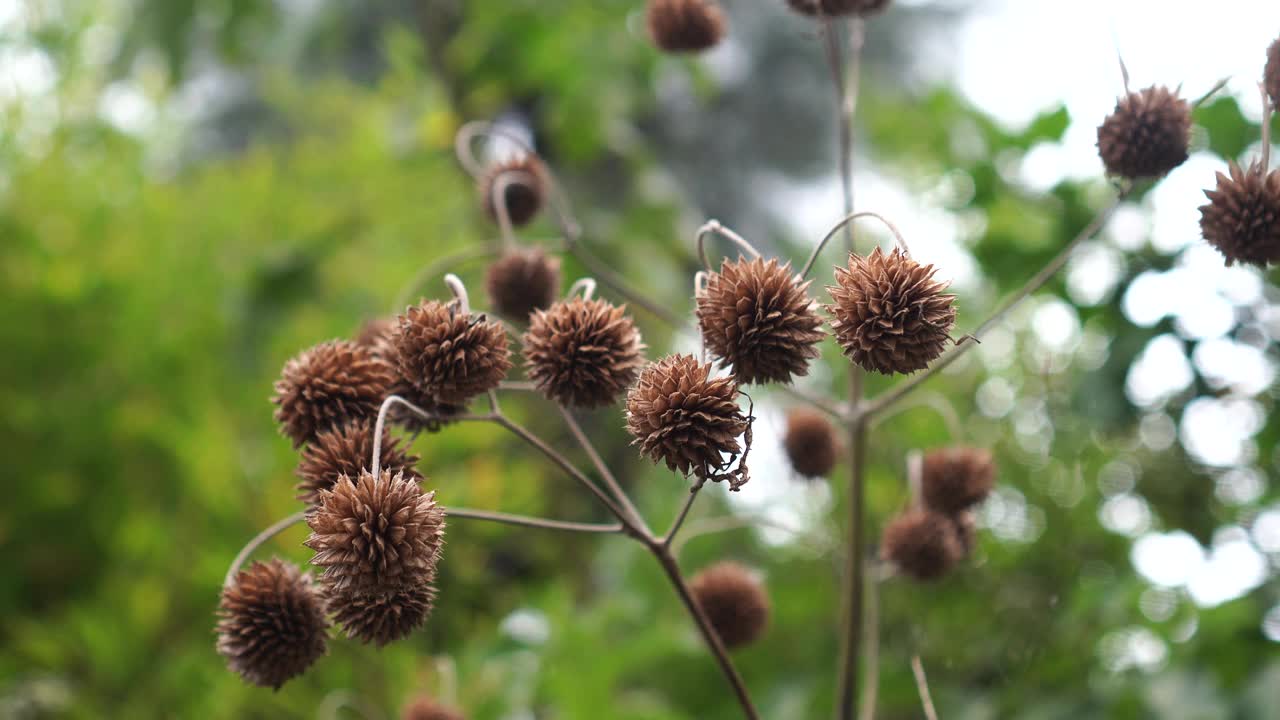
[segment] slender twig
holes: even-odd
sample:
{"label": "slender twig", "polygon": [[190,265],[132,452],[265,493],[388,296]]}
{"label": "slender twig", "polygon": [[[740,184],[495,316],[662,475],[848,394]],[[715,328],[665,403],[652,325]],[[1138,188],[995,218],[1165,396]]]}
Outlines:
{"label": "slender twig", "polygon": [[[678,556],[680,552],[691,540],[733,530],[761,527],[769,528],[793,535],[802,540],[806,538],[806,531],[759,515],[727,515],[689,522],[683,531],[671,545],[673,554]],[[809,541],[802,543],[815,553],[824,554],[831,552],[832,544],[828,538],[809,536]]]}
{"label": "slender twig", "polygon": [[583,300],[591,300],[596,290],[597,284],[593,278],[589,277],[585,277],[579,279],[573,283],[567,292],[565,297],[570,298],[574,297],[577,293],[581,292]]}
{"label": "slender twig", "polygon": [[912,656],[911,664],[917,687],[921,700],[924,712],[927,720],[938,720],[938,715],[934,706],[931,696],[926,675],[921,661],[919,655]]}
{"label": "slender twig", "polygon": [[224,579],[224,586],[230,585],[246,560],[261,546],[281,532],[305,520],[305,511],[301,511],[288,516],[266,528],[248,542],[233,560]]}
{"label": "slender twig", "polygon": [[844,228],[850,225],[854,220],[864,217],[870,217],[880,220],[891,232],[898,247],[907,255],[911,255],[909,246],[898,228],[890,221],[879,213],[867,211],[848,213],[835,224],[813,250],[799,274],[801,278],[807,277],[820,254],[828,243]]}
{"label": "slender twig", "polygon": [[562,521],[536,517],[509,514],[501,512],[452,507],[445,507],[447,518],[462,518],[480,520],[525,527],[587,533],[619,533],[624,529],[620,523],[605,524]]}
{"label": "slender twig", "polygon": [[782,385],[777,387],[777,390],[822,412],[842,423],[848,419],[848,410],[841,405],[810,394],[793,386]]}
{"label": "slender twig", "polygon": [[705,480],[698,480],[691,488],[671,526],[663,537],[661,542],[665,546],[670,548],[674,539],[684,523],[700,491],[705,484]]}
{"label": "slender twig", "polygon": [[463,249],[442,257],[420,269],[397,295],[392,308],[393,313],[402,313],[417,289],[426,283],[428,279],[433,278],[444,271],[456,269],[458,265],[478,259],[495,256],[501,252],[501,245],[493,244],[487,244]]}
{"label": "slender twig", "polygon": [[707,236],[714,233],[722,236],[730,240],[740,248],[748,253],[754,258],[760,258],[761,254],[753,245],[740,235],[722,224],[718,220],[712,219],[699,228],[695,237],[695,242],[697,254],[707,272],[716,272],[708,257],[705,246],[705,240]]}
{"label": "slender twig", "polygon": [[589,458],[609,490],[621,505],[635,527],[643,530],[647,536],[651,534],[647,524],[629,496],[618,482],[612,471],[603,459],[570,410],[561,404],[556,404],[559,410],[576,441]]}
{"label": "slender twig", "polygon": [[859,716],[859,720],[874,720],[876,711],[879,681],[879,660],[880,644],[879,621],[879,583],[873,573],[867,573],[865,578],[866,588],[866,597],[865,630],[866,638],[864,664],[864,689]]}
{"label": "slender twig", "polygon": [[507,380],[500,383],[498,390],[526,392],[538,392],[537,384],[532,381],[513,381]]}
{"label": "slender twig", "polygon": [[923,452],[918,449],[910,450],[906,456],[908,485],[911,498],[911,506],[920,507],[923,503]]}
{"label": "slender twig", "polygon": [[513,175],[525,175],[527,171],[519,170],[508,170],[501,173],[494,181],[489,200],[492,205],[499,227],[504,247],[509,248],[515,247],[518,243],[515,235],[514,228],[507,201],[507,189],[521,181]]}
{"label": "slender twig", "polygon": [[468,292],[462,280],[455,274],[451,273],[447,273],[444,277],[443,281],[455,298],[459,305],[459,310],[462,315],[471,315],[471,309]]}
{"label": "slender twig", "polygon": [[370,463],[371,473],[374,477],[378,477],[381,469],[382,441],[384,435],[386,420],[391,406],[398,404],[404,407],[426,421],[489,421],[495,418],[491,415],[473,415],[469,414],[441,416],[428,412],[398,395],[389,395],[381,405],[375,422],[372,455]]}
{"label": "slender twig", "polygon": [[949,438],[954,441],[963,436],[963,430],[961,420],[953,405],[941,393],[931,392],[921,394],[900,403],[891,409],[877,415],[872,419],[870,428],[874,430],[893,417],[909,410],[924,407],[932,410],[944,421]]}
{"label": "slender twig", "polygon": [[1271,130],[1273,107],[1265,83],[1259,83],[1259,87],[1262,97],[1261,142],[1261,165],[1263,173],[1268,173],[1271,150]]}
{"label": "slender twig", "polygon": [[1221,79],[1205,93],[1193,102],[1190,106],[1194,109],[1199,107],[1210,99],[1227,85],[1231,78],[1229,76]]}

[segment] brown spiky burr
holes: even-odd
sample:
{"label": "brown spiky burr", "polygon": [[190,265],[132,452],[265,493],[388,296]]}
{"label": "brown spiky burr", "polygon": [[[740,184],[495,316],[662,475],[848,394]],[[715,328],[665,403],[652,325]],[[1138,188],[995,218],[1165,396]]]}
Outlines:
{"label": "brown spiky burr", "polygon": [[366,321],[360,328],[354,341],[358,345],[368,348],[375,356],[385,361],[394,369],[396,362],[393,340],[396,331],[397,321],[395,317],[377,317]]}
{"label": "brown spiky burr", "polygon": [[712,0],[649,0],[646,10],[646,20],[649,34],[654,44],[660,49],[670,53],[684,53],[701,52],[717,45],[724,36],[727,22],[723,10]]}
{"label": "brown spiky burr", "polygon": [[229,668],[252,684],[277,689],[290,679],[304,672],[326,652],[327,627],[323,603],[309,575],[302,574],[296,566],[273,558],[270,562],[255,562],[237,573],[223,590],[218,611],[216,650],[227,660]]}
{"label": "brown spiky burr", "polygon": [[1108,174],[1130,179],[1162,177],[1188,159],[1191,123],[1190,105],[1173,91],[1161,86],[1153,86],[1138,92],[1129,93],[1118,100],[1115,108],[1099,127],[1097,133],[1097,148]]}
{"label": "brown spiky burr", "polygon": [[891,562],[903,573],[917,580],[926,581],[938,579],[950,571],[963,555],[964,551],[957,527],[951,518],[944,514],[928,510],[910,510],[891,521],[883,531],[881,552],[883,559]]}
{"label": "brown spiky burr", "polygon": [[757,573],[736,562],[724,561],[710,566],[697,573],[689,582],[689,588],[696,602],[725,646],[730,649],[736,649],[750,644],[759,638],[766,629],[770,613],[770,602],[766,591]]}
{"label": "brown spiky burr", "polygon": [[822,413],[806,408],[795,408],[787,414],[783,445],[793,469],[799,474],[807,478],[818,478],[827,475],[832,469],[837,461],[840,450],[840,443],[835,426]]}
{"label": "brown spiky burr", "polygon": [[498,207],[496,203],[500,195],[503,200],[508,217],[513,225],[522,226],[533,220],[546,202],[550,187],[550,183],[545,166],[537,156],[528,153],[493,164],[483,175],[478,184],[482,204],[488,216],[495,221],[499,221]]}
{"label": "brown spiky burr", "polygon": [[290,438],[296,448],[313,439],[318,433],[350,421],[376,416],[380,405],[394,382],[394,375],[391,367],[368,348],[348,341],[334,340],[314,346],[288,361],[274,387],[275,391],[272,401],[276,405],[275,418],[280,424],[281,432]]}
{"label": "brown spiky burr", "polygon": [[832,326],[845,354],[863,369],[889,375],[896,373],[909,374],[925,368],[944,351],[955,322],[954,296],[946,294],[947,284],[933,279],[935,272],[933,265],[922,265],[897,248],[886,254],[878,247],[867,257],[850,254],[847,267],[836,267],[836,285],[827,288],[834,303],[826,307],[833,318]]}
{"label": "brown spiky burr", "polygon": [[812,17],[832,17],[848,15],[868,16],[882,11],[890,5],[890,0],[786,0],[790,8],[800,14]]}
{"label": "brown spiky burr", "polygon": [[536,310],[549,308],[559,293],[560,283],[560,263],[558,259],[549,256],[540,248],[521,248],[508,251],[488,268],[486,276],[486,288],[493,307],[497,312],[507,317],[523,321]]}
{"label": "brown spiky burr", "polygon": [[634,323],[623,308],[598,299],[572,298],[555,304],[547,311],[537,311],[532,317],[529,329],[523,337],[523,352],[529,377],[548,398],[567,406],[589,408],[611,404],[634,382],[644,361],[644,346]]}
{"label": "brown spiky burr", "polygon": [[921,484],[922,499],[927,507],[945,514],[953,515],[970,508],[986,499],[994,487],[995,477],[995,463],[991,452],[984,449],[958,446],[933,450],[924,455],[922,467]]}
{"label": "brown spiky burr", "polygon": [[433,300],[424,300],[421,304],[409,308],[399,319],[395,342],[399,375],[423,399],[429,400],[431,405],[451,405],[464,403],[475,396],[496,388],[512,366],[506,332],[500,323],[489,320],[482,314],[462,312],[457,302],[443,303]]}
{"label": "brown spiky burr", "polygon": [[[321,433],[303,451],[295,474],[300,478],[297,499],[311,505],[318,504],[321,491],[331,489],[342,475],[355,478],[371,467],[373,447],[374,418],[368,418],[351,422]],[[407,478],[420,482],[421,476],[414,470],[419,457],[407,453],[400,446],[400,440],[384,429],[381,447],[381,467],[393,473],[404,473]]]}
{"label": "brown spiky burr", "polygon": [[1280,172],[1267,172],[1258,162],[1243,172],[1237,164],[1231,163],[1228,176],[1218,172],[1216,189],[1204,191],[1210,202],[1200,207],[1201,216],[1200,225],[1204,239],[1224,256],[1228,266],[1238,262],[1264,267],[1280,260]]}
{"label": "brown spiky burr", "polygon": [[337,625],[341,626],[347,637],[380,647],[406,637],[426,623],[434,606],[436,592],[433,573],[410,584],[369,592],[352,589],[334,589],[327,591],[329,608]]}

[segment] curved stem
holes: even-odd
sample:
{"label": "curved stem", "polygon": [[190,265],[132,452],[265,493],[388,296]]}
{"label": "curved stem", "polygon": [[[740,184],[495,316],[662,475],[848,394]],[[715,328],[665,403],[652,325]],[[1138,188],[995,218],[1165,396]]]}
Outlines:
{"label": "curved stem", "polygon": [[484,245],[465,248],[440,258],[421,268],[397,295],[391,312],[397,314],[403,312],[414,292],[430,278],[445,270],[449,270],[462,263],[482,258],[495,256],[502,250],[500,245]]}
{"label": "curved stem", "polygon": [[445,507],[446,518],[454,517],[487,521],[517,526],[575,532],[604,534],[621,532],[624,528],[620,523],[605,524],[562,521],[529,516],[515,515],[501,512],[451,507]]}
{"label": "curved stem", "polygon": [[374,477],[378,477],[381,469],[381,453],[383,439],[385,432],[385,425],[389,410],[392,405],[399,404],[423,419],[429,421],[488,421],[493,419],[493,415],[454,415],[443,417],[428,412],[398,395],[389,395],[381,405],[375,422],[372,455],[370,463],[371,473]]}
{"label": "curved stem", "polygon": [[663,546],[670,548],[675,537],[684,523],[700,491],[705,484],[705,480],[699,480],[690,490],[675,520],[661,541]]}
{"label": "curved stem", "polygon": [[464,283],[456,274],[449,273],[444,276],[444,282],[458,302],[461,314],[466,315],[471,315],[471,308],[469,300],[469,295]]}
{"label": "curved stem", "polygon": [[695,242],[697,253],[705,269],[709,272],[715,272],[706,253],[705,244],[705,237],[712,233],[716,233],[728,239],[755,258],[761,257],[761,253],[742,236],[721,224],[718,220],[712,219],[699,228],[696,235]]}
{"label": "curved stem", "polygon": [[829,242],[833,238],[844,228],[849,225],[855,220],[864,217],[871,217],[879,220],[889,228],[895,239],[897,245],[905,255],[911,256],[910,249],[901,233],[893,223],[878,213],[867,211],[849,213],[839,221],[833,227],[814,249],[807,260],[800,273],[801,278],[806,277],[811,270],[821,252]]}
{"label": "curved stem", "polygon": [[557,402],[557,407],[576,441],[588,457],[608,488],[636,528],[643,530],[646,536],[651,536],[651,530],[629,496],[621,486],[607,464],[603,459],[570,410]]}
{"label": "curved stem", "polygon": [[299,511],[273,524],[262,531],[247,543],[232,561],[224,580],[224,587],[230,585],[246,560],[261,546],[281,532],[305,520],[306,511]]}
{"label": "curved stem", "polygon": [[1271,148],[1271,125],[1273,109],[1269,94],[1264,83],[1259,83],[1259,89],[1262,95],[1261,154],[1261,164],[1263,173],[1267,173],[1269,169]]}
{"label": "curved stem", "polygon": [[522,171],[507,171],[501,173],[494,181],[489,200],[493,207],[505,248],[511,248],[518,244],[515,236],[514,229],[507,203],[507,189],[518,182],[512,175]]}
{"label": "curved stem", "polygon": [[879,623],[879,583],[874,575],[869,573],[866,578],[866,611],[865,618],[866,648],[864,674],[864,694],[861,700],[859,720],[874,720],[876,711],[879,681],[879,654],[880,650]]}
{"label": "curved stem", "polygon": [[591,300],[597,288],[597,283],[592,277],[585,277],[579,279],[571,286],[566,294],[566,298],[571,298],[581,291],[584,300]]}
{"label": "curved stem", "polygon": [[921,700],[923,709],[927,720],[938,720],[938,715],[934,706],[923,666],[919,656],[916,655],[912,657],[911,664],[917,687]]}

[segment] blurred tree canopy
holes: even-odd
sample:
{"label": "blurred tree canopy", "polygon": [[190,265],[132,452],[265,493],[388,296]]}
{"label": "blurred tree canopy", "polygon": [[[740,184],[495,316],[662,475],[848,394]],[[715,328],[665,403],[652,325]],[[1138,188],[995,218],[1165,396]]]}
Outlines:
{"label": "blurred tree canopy", "polygon": [[[296,352],[389,312],[433,258],[496,238],[452,156],[453,133],[465,120],[501,118],[526,129],[566,183],[593,250],[651,294],[690,310],[691,228],[714,215],[774,252],[801,262],[816,239],[798,234],[775,188],[829,180],[836,161],[834,103],[813,28],[773,3],[729,2],[734,46],[713,62],[662,59],[645,42],[637,1],[401,0],[381,3],[251,0],[50,0],[21,7],[0,31],[0,53],[21,77],[0,101],[0,440],[9,499],[0,513],[0,717],[391,717],[417,692],[451,695],[474,718],[736,718],[736,706],[656,567],[627,541],[547,534],[457,520],[450,524],[438,607],[425,632],[381,652],[340,640],[314,670],[275,693],[243,685],[213,650],[213,611],[227,563],[257,530],[293,511],[293,450],[275,429],[267,399],[280,366]],[[1277,465],[1272,389],[1276,294],[1269,284],[1232,307],[1230,327],[1206,338],[1170,312],[1140,324],[1126,304],[1140,284],[1186,271],[1192,249],[1149,243],[1151,196],[1140,191],[1125,207],[1128,232],[1113,225],[1083,254],[1111,259],[1112,281],[1098,294],[1073,292],[1071,278],[1094,267],[1076,262],[1028,307],[876,430],[870,481],[871,535],[907,501],[903,459],[909,450],[963,441],[996,450],[1002,488],[983,510],[977,559],[936,586],[889,578],[878,586],[881,719],[920,716],[909,658],[921,655],[941,714],[948,718],[1273,718],[1280,699]],[[1059,142],[1074,118],[1052,107],[1027,127],[1006,128],[951,89],[913,76],[906,49],[952,19],[949,10],[917,6],[874,21],[857,129],[866,171],[958,220],[960,246],[975,269],[960,298],[960,331],[970,329],[1092,219],[1111,191],[1101,179],[1033,189],[1017,170],[1028,153]],[[707,492],[692,522],[731,513],[787,518],[800,532],[740,530],[690,539],[680,558],[688,570],[731,557],[764,570],[776,612],[765,640],[735,657],[766,718],[825,717],[833,693],[842,483],[807,484],[790,476],[775,447],[785,395],[760,392],[756,479],[736,498]],[[592,500],[497,429],[467,425],[417,439],[422,469],[444,504],[582,519],[600,515]],[[1209,560],[1251,548],[1256,581],[1218,602],[1198,602],[1184,581],[1161,584],[1137,571],[1137,543],[1188,540]],[[684,485],[634,457],[615,407],[591,415],[589,426],[610,462],[659,528],[673,515]],[[1196,110],[1199,151],[1238,160],[1254,150],[1260,128],[1225,94]],[[1199,358],[1226,341],[1261,358],[1268,382],[1250,390],[1222,380]],[[1238,456],[1219,463],[1196,451],[1192,413],[1245,425]],[[1188,367],[1184,381],[1153,395],[1137,391],[1157,350]],[[568,448],[567,432],[538,398],[504,401],[540,432]],[[692,342],[636,310],[652,357]],[[302,563],[301,529],[273,541],[268,550]],[[802,387],[835,395],[843,373],[816,372]],[[484,263],[453,267],[479,294]],[[544,219],[525,236],[549,244],[556,228]],[[419,291],[443,297],[439,278],[426,278]],[[1244,270],[1237,283],[1270,279]],[[566,257],[566,279],[584,273]],[[828,367],[845,362],[828,346]]]}

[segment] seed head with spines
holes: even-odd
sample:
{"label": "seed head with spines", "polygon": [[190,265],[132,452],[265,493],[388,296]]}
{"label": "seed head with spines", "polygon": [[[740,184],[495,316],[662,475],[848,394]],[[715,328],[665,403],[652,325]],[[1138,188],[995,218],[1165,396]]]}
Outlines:
{"label": "seed head with spines", "polygon": [[488,268],[486,275],[486,288],[493,307],[497,312],[509,318],[524,321],[536,310],[548,308],[554,302],[560,287],[560,264],[558,259],[549,256],[539,248],[510,250]]}
{"label": "seed head with spines", "polygon": [[964,547],[955,522],[947,515],[929,510],[910,510],[891,521],[883,531],[881,553],[884,559],[893,563],[900,571],[916,580],[925,581],[936,580],[950,571],[964,554]]}
{"label": "seed head with spines", "polygon": [[275,418],[280,424],[281,431],[298,447],[314,439],[318,433],[351,421],[375,416],[394,382],[393,369],[368,348],[348,341],[335,340],[322,343],[304,351],[288,361],[274,387],[275,391],[272,401],[276,405]]}
{"label": "seed head with spines", "polygon": [[458,302],[443,303],[433,300],[426,300],[416,306],[410,307],[400,318],[394,342],[398,356],[399,376],[432,405],[451,405],[464,403],[471,398],[496,388],[512,367],[506,332],[500,323],[488,320],[484,315],[460,311]]}
{"label": "seed head with spines", "polygon": [[983,449],[962,446],[932,450],[924,455],[921,478],[922,499],[927,507],[945,514],[953,515],[970,508],[986,499],[994,486],[995,464],[991,452]]}
{"label": "seed head with spines", "polygon": [[324,604],[310,576],[301,573],[297,567],[277,558],[267,562],[255,562],[237,573],[223,590],[218,610],[217,651],[226,658],[229,668],[254,685],[278,689],[288,680],[302,673],[326,652],[328,622],[325,617]]}
{"label": "seed head with spines", "polygon": [[1115,108],[1099,127],[1097,133],[1097,144],[1100,156],[1109,174],[1130,179],[1162,177],[1188,159],[1191,123],[1191,109],[1188,103],[1166,87],[1154,86],[1138,92],[1130,93],[1118,100]]}
{"label": "seed head with spines", "polygon": [[[341,476],[356,477],[370,468],[373,449],[374,420],[367,417],[321,433],[305,448],[296,471],[299,478],[297,499],[311,505],[318,504],[321,491],[333,488]],[[381,467],[393,473],[403,472],[408,479],[418,482],[422,478],[414,469],[419,457],[407,453],[400,446],[400,440],[384,429],[381,447]]]}
{"label": "seed head with spines", "polygon": [[367,644],[372,643],[380,647],[404,638],[425,624],[433,610],[436,593],[434,572],[426,576],[417,578],[413,583],[376,591],[362,591],[350,588],[328,590],[328,606],[337,625],[341,626],[347,637]]}
{"label": "seed head with spines", "polygon": [[626,314],[625,306],[615,306],[603,300],[575,298],[553,304],[547,311],[535,311],[528,330],[523,337],[523,349],[528,375],[542,393],[552,400],[570,407],[595,408],[613,403],[635,380],[644,361],[644,346],[633,321]]}
{"label": "seed head with spines", "polygon": [[732,649],[749,645],[761,636],[767,627],[770,611],[769,597],[757,574],[739,563],[726,561],[715,564],[700,571],[689,582],[690,592],[726,648]]}
{"label": "seed head with spines", "polygon": [[1257,162],[1246,171],[1232,162],[1229,167],[1229,176],[1218,172],[1216,189],[1204,191],[1210,202],[1200,207],[1200,224],[1203,236],[1207,242],[1225,256],[1227,266],[1239,262],[1263,267],[1280,261],[1280,171],[1268,172]]}
{"label": "seed head with spines", "polygon": [[649,0],[646,9],[646,21],[650,37],[657,48],[670,53],[686,53],[701,52],[717,45],[725,34],[726,19],[723,11],[714,0]]}

